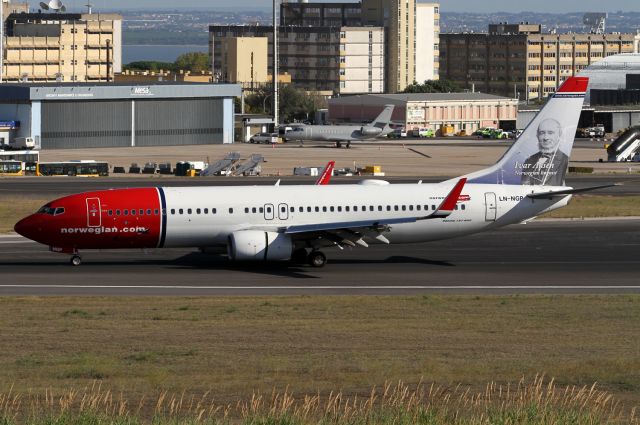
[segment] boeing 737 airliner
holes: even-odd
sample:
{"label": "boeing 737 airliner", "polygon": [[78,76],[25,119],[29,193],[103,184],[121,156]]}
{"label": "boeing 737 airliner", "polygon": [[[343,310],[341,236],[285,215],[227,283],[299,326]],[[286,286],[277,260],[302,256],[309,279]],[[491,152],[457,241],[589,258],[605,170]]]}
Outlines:
{"label": "boeing 737 airliner", "polygon": [[321,249],[332,247],[367,247],[370,243],[397,244],[431,241],[467,235],[523,221],[566,205],[572,194],[595,188],[575,189],[564,186],[564,179],[588,79],[572,76],[551,98],[505,155],[491,168],[437,184],[392,184],[379,180],[367,180],[351,185],[316,185],[220,187],[203,187],[118,189],[83,193],[54,200],[15,225],[16,232],[30,239],[49,246],[52,251],[69,254],[73,265],[81,264],[79,250],[102,249],[186,247],[202,248],[226,246],[230,260],[242,261],[280,261],[305,262],[315,267],[325,266],[326,258]]}

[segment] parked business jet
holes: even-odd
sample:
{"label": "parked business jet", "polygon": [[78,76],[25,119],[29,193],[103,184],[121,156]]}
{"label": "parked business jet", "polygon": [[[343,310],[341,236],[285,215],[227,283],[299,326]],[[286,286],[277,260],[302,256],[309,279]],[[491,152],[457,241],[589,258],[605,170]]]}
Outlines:
{"label": "parked business jet", "polygon": [[15,225],[16,232],[30,239],[49,246],[52,251],[71,255],[71,264],[81,264],[80,250],[97,249],[184,247],[202,248],[226,245],[230,260],[249,261],[293,261],[321,268],[327,261],[321,248],[368,247],[370,243],[392,244],[416,243],[463,236],[527,220],[566,205],[572,194],[605,186],[577,189],[564,186],[564,178],[588,78],[574,77],[566,81],[502,158],[490,168],[437,184],[393,184],[380,180],[367,180],[351,185],[317,185],[154,188],[120,189],[82,193],[54,200]]}
{"label": "parked business jet", "polygon": [[389,126],[394,108],[394,105],[385,105],[384,109],[372,123],[365,125],[297,125],[284,133],[287,140],[302,141],[330,141],[335,142],[336,147],[340,148],[344,142],[348,149],[352,141],[361,140],[368,140],[383,137],[394,130]]}

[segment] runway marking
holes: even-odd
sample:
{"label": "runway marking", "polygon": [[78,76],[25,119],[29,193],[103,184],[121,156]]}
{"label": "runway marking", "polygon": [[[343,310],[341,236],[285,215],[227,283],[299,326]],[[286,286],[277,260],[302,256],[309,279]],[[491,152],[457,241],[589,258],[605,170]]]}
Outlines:
{"label": "runway marking", "polygon": [[592,285],[594,286],[582,285],[573,286],[567,285],[525,285],[521,286],[509,285],[465,285],[443,286],[392,286],[386,285],[382,286],[315,286],[311,285],[307,286],[188,286],[166,285],[104,285],[100,286],[92,285],[60,285],[54,284],[48,285],[0,284],[0,288],[30,288],[43,289],[47,288],[56,289],[171,289],[180,289],[237,290],[342,290],[346,289],[353,290],[368,290],[381,289],[390,290],[394,289],[407,290],[419,290],[428,289],[449,290],[472,289],[494,290],[507,289],[555,289],[559,290],[570,289],[627,289],[640,290],[640,285]]}

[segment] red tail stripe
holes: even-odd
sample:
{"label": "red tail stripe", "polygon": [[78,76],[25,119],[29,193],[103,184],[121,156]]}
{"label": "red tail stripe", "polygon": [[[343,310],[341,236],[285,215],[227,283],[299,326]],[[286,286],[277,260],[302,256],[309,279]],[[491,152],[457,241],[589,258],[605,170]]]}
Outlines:
{"label": "red tail stripe", "polygon": [[589,80],[587,77],[571,77],[566,80],[558,90],[559,93],[564,93],[568,92],[573,93],[584,93],[586,92]]}
{"label": "red tail stripe", "polygon": [[461,178],[456,185],[443,202],[438,211],[450,211],[454,209],[456,205],[460,195],[467,180],[466,178]]}

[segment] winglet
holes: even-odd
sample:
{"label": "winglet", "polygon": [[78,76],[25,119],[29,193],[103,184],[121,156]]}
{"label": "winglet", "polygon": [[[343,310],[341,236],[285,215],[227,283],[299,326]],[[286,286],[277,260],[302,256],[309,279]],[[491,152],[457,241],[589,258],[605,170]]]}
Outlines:
{"label": "winglet", "polygon": [[333,170],[335,165],[335,161],[330,161],[324,169],[323,172],[317,180],[315,184],[316,185],[328,185],[333,174]]}
{"label": "winglet", "polygon": [[463,188],[466,183],[467,178],[461,178],[454,187],[437,209],[430,215],[424,218],[432,219],[435,218],[445,218],[449,216],[454,210]]}

